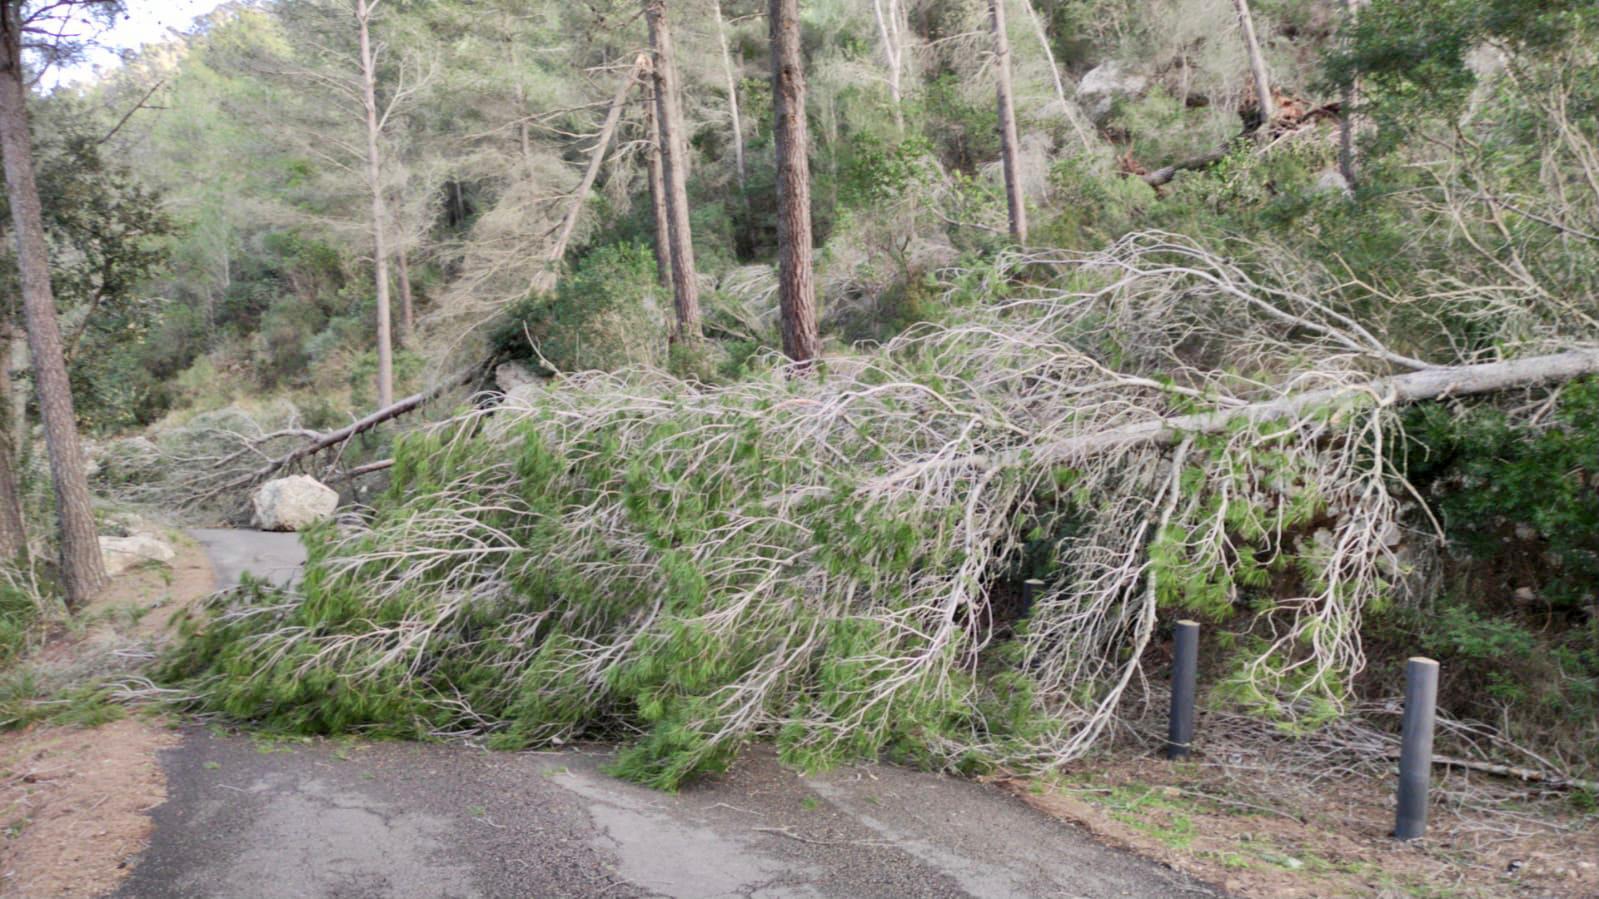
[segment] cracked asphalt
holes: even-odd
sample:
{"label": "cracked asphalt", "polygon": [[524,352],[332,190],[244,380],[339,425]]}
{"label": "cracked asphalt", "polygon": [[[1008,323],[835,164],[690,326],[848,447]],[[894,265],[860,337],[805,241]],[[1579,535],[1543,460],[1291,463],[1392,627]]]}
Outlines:
{"label": "cracked asphalt", "polygon": [[[466,746],[349,740],[278,740],[214,728],[191,727],[178,747],[163,754],[169,799],[152,811],[155,833],[116,897],[220,897],[378,899],[466,899],[470,897],[1081,897],[1216,895],[1212,889],[1147,860],[1101,845],[1085,832],[1040,814],[1012,797],[973,782],[881,766],[855,766],[808,778],[780,765],[768,747],[752,746],[731,771],[666,795],[606,776],[607,747],[585,747],[550,753],[499,753]],[[302,558],[295,541],[243,531],[199,531],[225,584],[243,568],[289,578]]]}

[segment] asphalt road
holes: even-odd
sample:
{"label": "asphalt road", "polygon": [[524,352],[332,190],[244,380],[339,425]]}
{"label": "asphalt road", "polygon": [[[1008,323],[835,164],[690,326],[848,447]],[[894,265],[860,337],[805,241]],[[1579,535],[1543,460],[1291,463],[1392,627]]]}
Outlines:
{"label": "asphalt road", "polygon": [[[879,766],[858,766],[806,778],[780,765],[768,748],[751,747],[731,772],[668,795],[621,782],[602,773],[609,752],[603,746],[550,753],[494,753],[466,746],[344,740],[287,741],[196,727],[163,757],[169,800],[154,810],[155,836],[117,896],[383,899],[465,897],[1073,897],[1214,895],[1210,889],[1149,861],[1101,845],[1076,828],[1039,814],[1013,798],[973,782]],[[196,535],[213,552],[223,584],[245,563],[285,575],[299,562],[279,536],[200,531]]]}

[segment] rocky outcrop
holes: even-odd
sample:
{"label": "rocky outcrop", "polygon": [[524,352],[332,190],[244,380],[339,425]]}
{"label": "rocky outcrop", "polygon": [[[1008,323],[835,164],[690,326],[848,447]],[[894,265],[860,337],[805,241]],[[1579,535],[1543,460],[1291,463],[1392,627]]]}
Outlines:
{"label": "rocky outcrop", "polygon": [[176,556],[175,549],[166,541],[150,533],[137,533],[130,536],[100,536],[98,540],[107,573],[115,577],[138,565],[149,562],[164,564],[172,561]]}
{"label": "rocky outcrop", "polygon": [[501,363],[496,367],[494,373],[495,384],[502,393],[508,394],[515,390],[529,385],[541,383],[543,379],[529,366],[521,362],[513,361]]}
{"label": "rocky outcrop", "polygon": [[269,481],[258,487],[252,498],[255,526],[263,530],[276,531],[299,531],[333,516],[338,504],[338,493],[310,476],[297,475]]}
{"label": "rocky outcrop", "polygon": [[1076,95],[1078,101],[1093,122],[1100,123],[1110,115],[1116,101],[1120,99],[1134,99],[1143,96],[1149,85],[1149,78],[1128,70],[1116,61],[1109,61],[1094,68],[1085,74],[1078,84]]}

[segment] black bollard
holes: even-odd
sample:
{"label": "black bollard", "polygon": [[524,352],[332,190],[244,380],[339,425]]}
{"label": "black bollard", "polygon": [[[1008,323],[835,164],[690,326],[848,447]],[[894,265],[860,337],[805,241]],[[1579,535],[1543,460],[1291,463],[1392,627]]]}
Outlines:
{"label": "black bollard", "polygon": [[1174,631],[1174,642],[1170,714],[1168,738],[1165,753],[1168,759],[1176,760],[1188,757],[1194,737],[1199,623],[1189,620],[1178,621]]}
{"label": "black bollard", "polygon": [[1439,666],[1436,661],[1422,657],[1412,657],[1407,661],[1396,823],[1394,835],[1398,840],[1410,840],[1422,837],[1426,827]]}

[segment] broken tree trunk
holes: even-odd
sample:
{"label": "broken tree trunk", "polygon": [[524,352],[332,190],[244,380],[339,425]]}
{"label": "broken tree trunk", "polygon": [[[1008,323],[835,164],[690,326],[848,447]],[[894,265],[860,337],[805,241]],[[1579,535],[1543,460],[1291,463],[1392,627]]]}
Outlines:
{"label": "broken tree trunk", "polygon": [[613,96],[583,177],[575,193],[547,257],[549,266],[536,277],[534,286],[536,290],[546,291],[553,287],[558,264],[563,257],[587,197],[599,173],[618,123],[626,96],[647,64],[647,58],[641,54],[630,68]]}

